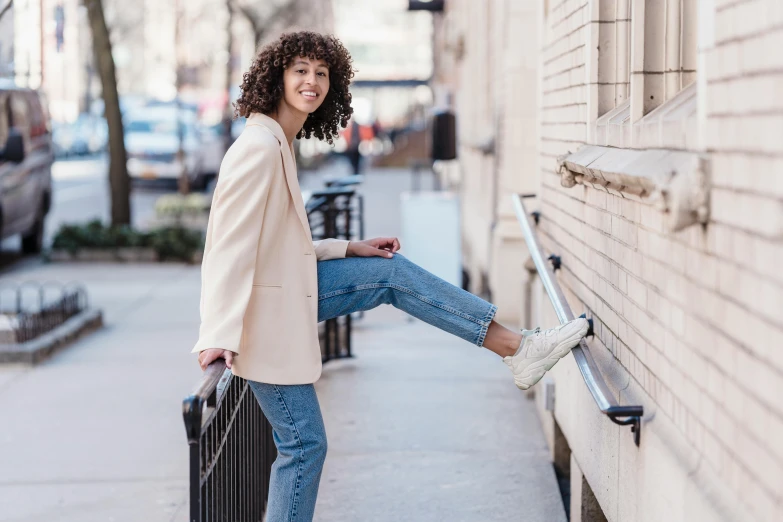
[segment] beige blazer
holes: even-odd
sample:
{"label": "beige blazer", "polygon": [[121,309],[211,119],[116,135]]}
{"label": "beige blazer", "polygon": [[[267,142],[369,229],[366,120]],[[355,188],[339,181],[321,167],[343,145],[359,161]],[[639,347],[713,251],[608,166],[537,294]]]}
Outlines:
{"label": "beige blazer", "polygon": [[317,261],[344,258],[349,241],[330,239],[313,242],[298,181],[294,156],[281,127],[273,118],[254,112],[248,119],[244,130],[227,152],[222,162],[210,212],[201,271],[200,325],[199,338],[192,353],[211,348],[227,349],[237,353],[232,366],[232,374],[248,379],[271,384],[312,384],[320,377],[322,364],[317,328],[318,294]]}

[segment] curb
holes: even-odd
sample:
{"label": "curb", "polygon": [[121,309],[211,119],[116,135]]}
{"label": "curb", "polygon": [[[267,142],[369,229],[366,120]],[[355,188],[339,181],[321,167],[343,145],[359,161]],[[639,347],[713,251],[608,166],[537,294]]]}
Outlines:
{"label": "curb", "polygon": [[43,334],[28,342],[4,345],[0,345],[0,363],[24,363],[34,365],[49,357],[61,348],[69,344],[85,334],[102,327],[103,323],[102,311],[98,309],[88,309],[72,317],[52,330]]}
{"label": "curb", "polygon": [[46,255],[47,261],[52,263],[63,262],[83,262],[87,263],[94,262],[107,263],[105,262],[128,263],[168,263],[197,264],[201,262],[203,253],[200,249],[194,253],[190,260],[174,259],[161,260],[153,249],[143,248],[131,248],[101,249],[88,248],[81,249],[73,253],[65,250],[50,250]]}

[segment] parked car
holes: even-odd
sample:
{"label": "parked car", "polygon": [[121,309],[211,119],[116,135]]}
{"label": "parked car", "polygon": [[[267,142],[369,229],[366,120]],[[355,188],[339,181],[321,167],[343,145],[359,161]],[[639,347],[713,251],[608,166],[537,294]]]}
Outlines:
{"label": "parked car", "polygon": [[78,116],[76,121],[69,123],[57,123],[53,125],[52,137],[54,146],[55,157],[63,158],[93,154],[106,151],[108,142],[108,129],[104,118],[85,113]]}
{"label": "parked car", "polygon": [[201,174],[208,181],[217,176],[225,151],[225,147],[224,130],[222,124],[218,124],[211,126],[199,126],[199,137],[201,144]]}
{"label": "parked car", "polygon": [[51,207],[51,169],[54,159],[49,115],[41,95],[35,91],[16,87],[11,83],[0,83],[0,163],[0,236],[4,239],[17,234],[21,235],[23,253],[38,253],[43,248],[44,220]]}
{"label": "parked car", "polygon": [[71,124],[65,123],[54,123],[52,133],[55,158],[64,158],[87,155],[89,152],[89,145],[85,135],[79,133],[77,128]]}
{"label": "parked car", "polygon": [[[125,144],[128,157],[128,174],[133,179],[144,179],[148,180],[165,179],[177,180],[184,173],[194,188],[201,188],[204,184],[204,177],[201,170],[201,160],[200,141],[197,133],[195,116],[189,111],[182,111],[170,106],[152,106],[135,109],[127,114],[124,120],[125,130]],[[183,158],[177,158],[182,138]]]}

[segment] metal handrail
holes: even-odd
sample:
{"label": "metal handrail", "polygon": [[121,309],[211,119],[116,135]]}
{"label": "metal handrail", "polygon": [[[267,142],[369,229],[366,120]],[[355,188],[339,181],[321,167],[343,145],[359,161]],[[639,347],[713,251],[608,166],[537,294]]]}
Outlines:
{"label": "metal handrail", "polygon": [[216,399],[217,386],[223,375],[226,369],[225,362],[221,359],[210,364],[204,373],[196,388],[192,394],[183,400],[183,415],[185,419],[186,431],[187,437],[190,444],[196,443],[201,433],[203,408],[205,404],[210,406],[214,406]]}
{"label": "metal handrail", "polygon": [[355,174],[347,176],[339,177],[327,177],[325,180],[325,186],[329,188],[336,186],[343,187],[361,184],[364,180],[364,176],[360,174]]}
{"label": "metal handrail", "polygon": [[232,375],[221,358],[209,365],[192,394],[183,400],[183,416],[189,447],[189,522],[210,522],[214,520],[229,520],[238,522],[262,520],[266,507],[271,469],[277,454],[271,426],[265,417],[246,379]]}
{"label": "metal handrail", "polygon": [[[603,413],[613,422],[619,425],[630,425],[637,447],[640,442],[640,420],[643,413],[643,405],[619,405],[604,380],[596,364],[584,339],[582,339],[577,347],[573,348],[572,353],[585,382],[599,409]],[[529,252],[559,320],[562,324],[575,318],[555,277],[552,269],[545,261],[531,218],[524,205],[522,198],[531,196],[515,194],[512,198],[517,218],[522,230]]]}

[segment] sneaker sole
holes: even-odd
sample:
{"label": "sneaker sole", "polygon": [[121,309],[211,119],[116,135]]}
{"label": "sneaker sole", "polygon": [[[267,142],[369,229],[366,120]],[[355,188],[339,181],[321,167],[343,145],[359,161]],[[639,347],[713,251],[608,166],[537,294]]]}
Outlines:
{"label": "sneaker sole", "polygon": [[582,332],[581,329],[576,331],[574,335],[561,342],[546,358],[531,365],[524,370],[522,374],[514,376],[514,381],[517,387],[522,390],[527,390],[538,382],[543,376],[548,371],[563,357],[569,353],[579,342],[584,336],[586,332]]}

